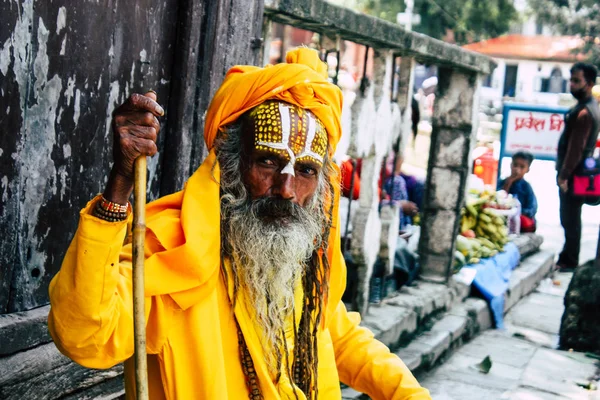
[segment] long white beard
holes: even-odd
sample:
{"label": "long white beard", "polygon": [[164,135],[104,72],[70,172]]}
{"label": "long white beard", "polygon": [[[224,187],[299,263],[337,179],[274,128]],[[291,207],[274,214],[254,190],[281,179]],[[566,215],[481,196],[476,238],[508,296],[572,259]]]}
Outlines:
{"label": "long white beard", "polygon": [[325,212],[324,201],[328,186],[325,166],[320,175],[316,193],[304,208],[268,199],[250,200],[241,172],[241,125],[227,127],[227,135],[222,136],[216,145],[221,173],[221,209],[223,249],[232,262],[233,276],[236,286],[236,302],[238,293],[243,291],[247,300],[247,306],[255,309],[257,327],[261,333],[262,344],[268,367],[273,374],[278,374],[283,353],[282,343],[285,324],[296,307],[304,307],[304,304],[295,304],[294,295],[307,267],[315,267],[307,262],[317,248],[322,246],[323,232],[327,219]]}
{"label": "long white beard", "polygon": [[226,215],[227,237],[233,264],[233,271],[239,283],[239,290],[243,290],[249,305],[254,309],[257,322],[262,334],[262,342],[264,353],[271,371],[276,374],[279,367],[278,354],[283,354],[283,334],[286,322],[294,311],[295,301],[295,290],[299,285],[308,261],[315,250],[322,227],[322,214],[313,212],[309,209],[299,209],[299,216],[291,220],[282,221],[259,215],[250,207],[245,210],[230,213]]}

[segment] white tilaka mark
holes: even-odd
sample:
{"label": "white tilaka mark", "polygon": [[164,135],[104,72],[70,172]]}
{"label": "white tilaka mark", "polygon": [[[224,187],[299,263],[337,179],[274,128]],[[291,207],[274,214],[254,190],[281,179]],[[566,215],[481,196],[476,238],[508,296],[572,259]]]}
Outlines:
{"label": "white tilaka mark", "polygon": [[317,123],[315,119],[309,114],[307,123],[308,127],[308,134],[303,151],[295,158],[300,158],[304,157],[309,156],[317,160],[322,164],[323,162],[323,157],[316,153],[311,150],[316,134],[316,127]]}

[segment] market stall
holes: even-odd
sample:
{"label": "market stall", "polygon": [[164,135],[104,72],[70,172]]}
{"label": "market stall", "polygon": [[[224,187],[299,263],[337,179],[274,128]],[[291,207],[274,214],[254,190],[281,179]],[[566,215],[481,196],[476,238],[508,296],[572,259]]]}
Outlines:
{"label": "market stall", "polygon": [[504,297],[512,271],[520,263],[520,254],[516,245],[510,241],[519,230],[518,222],[520,213],[518,201],[502,191],[497,192],[485,191],[470,191],[466,204],[462,211],[461,224],[461,232],[457,238],[454,262],[454,272],[458,273],[464,268],[469,269],[465,275],[471,276],[470,282],[483,296],[489,302],[497,329],[503,329]]}

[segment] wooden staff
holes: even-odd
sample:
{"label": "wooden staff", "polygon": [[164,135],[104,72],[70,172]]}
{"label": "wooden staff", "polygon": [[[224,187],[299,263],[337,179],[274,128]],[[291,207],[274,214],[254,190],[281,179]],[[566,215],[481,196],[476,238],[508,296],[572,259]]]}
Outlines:
{"label": "wooden staff", "polygon": [[137,400],[148,400],[147,354],[146,349],[144,273],[144,263],[145,259],[144,244],[146,227],[145,222],[146,193],[147,171],[147,161],[146,156],[140,156],[135,160],[134,171],[134,199],[133,222],[133,285],[134,319],[135,361],[136,392]]}

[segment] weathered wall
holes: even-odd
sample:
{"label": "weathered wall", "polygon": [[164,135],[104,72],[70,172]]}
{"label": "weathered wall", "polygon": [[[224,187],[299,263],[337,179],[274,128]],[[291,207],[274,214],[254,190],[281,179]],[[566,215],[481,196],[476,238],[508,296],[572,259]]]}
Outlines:
{"label": "weathered wall", "polygon": [[[174,45],[177,2],[145,0],[133,7],[125,2],[88,2],[77,7],[69,6],[67,2],[1,2],[2,26],[0,30],[0,126],[2,133],[0,145],[0,178],[2,182],[0,198],[2,244],[0,249],[1,269],[0,313],[20,311],[46,304],[48,283],[60,266],[60,261],[76,225],[79,209],[94,195],[102,190],[109,169],[111,136],[109,124],[113,107],[134,91],[153,87],[163,99],[169,93]],[[149,162],[149,191],[153,197],[158,193],[160,155]],[[161,138],[159,149],[164,148]]]}
{"label": "weathered wall", "polygon": [[0,183],[0,314],[26,310],[46,304],[48,283],[60,267],[60,262],[76,226],[79,209],[94,195],[103,189],[110,166],[111,131],[109,125],[113,108],[133,92],[153,88],[166,109],[159,144],[159,155],[149,160],[149,197],[154,198],[180,189],[184,181],[200,163],[204,155],[202,132],[204,114],[210,98],[220,83],[227,69],[236,63],[256,63],[258,50],[251,38],[260,37],[262,18],[262,2],[234,0],[208,1],[143,0],[134,2],[103,1],[73,4],[66,1],[43,2],[5,1],[0,4]]}
{"label": "weathered wall", "polygon": [[89,398],[122,391],[121,366],[103,372],[84,369],[70,362],[51,344],[46,325],[48,284],[59,269],[64,254],[77,225],[78,213],[88,200],[103,189],[111,163],[111,112],[132,93],[154,88],[166,111],[158,144],[159,155],[149,160],[149,199],[178,190],[204,157],[203,120],[208,101],[220,83],[227,69],[236,64],[255,64],[259,56],[256,38],[261,35],[263,2],[259,0],[139,0],[132,2],[106,0],[73,2],[71,1],[0,1],[0,398]]}

